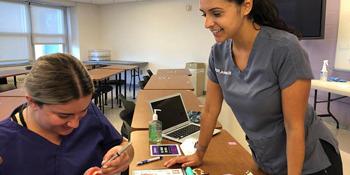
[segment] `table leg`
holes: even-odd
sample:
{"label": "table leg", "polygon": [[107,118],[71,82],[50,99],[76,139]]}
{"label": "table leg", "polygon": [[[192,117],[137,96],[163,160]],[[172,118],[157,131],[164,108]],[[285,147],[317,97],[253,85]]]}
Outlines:
{"label": "table leg", "polygon": [[314,105],[313,108],[314,106],[314,111],[316,111],[317,99],[317,89],[315,89],[314,96]]}
{"label": "table leg", "polygon": [[[100,102],[99,105],[101,110],[102,108],[102,112],[104,115],[104,102],[103,98],[104,100],[103,95],[101,92],[99,96],[100,98]],[[99,79],[98,84],[98,86],[101,87],[101,82]]]}
{"label": "table leg", "polygon": [[140,76],[141,76],[140,72],[140,68],[138,66],[137,69],[138,77],[139,81],[141,81]]}
{"label": "table leg", "polygon": [[16,76],[14,76],[14,86],[17,88]]}
{"label": "table leg", "polygon": [[118,74],[116,74],[115,77],[115,83],[116,81],[115,88],[116,88],[115,91],[117,101],[118,103],[118,91],[119,87],[118,82]]}
{"label": "table leg", "polygon": [[[331,99],[331,94],[332,93],[328,92],[327,107],[327,112],[329,113],[325,114],[321,114],[317,116],[322,117],[332,117],[335,121],[337,125],[337,129],[339,129],[339,122],[331,112],[330,109],[330,105],[331,101],[334,101],[334,99]],[[342,98],[344,97],[339,97]],[[321,100],[320,102],[322,102]]]}
{"label": "table leg", "polygon": [[136,74],[136,71],[135,73],[136,69],[133,69],[133,77],[134,75],[133,82],[133,99],[135,99],[135,82],[136,76],[135,78]]}
{"label": "table leg", "polygon": [[124,87],[124,95],[126,99],[127,97],[127,91],[126,93],[127,85],[127,70],[125,70],[124,73],[124,78],[125,82]]}
{"label": "table leg", "polygon": [[[108,105],[107,100],[108,96],[107,98],[107,93],[103,94],[105,95],[105,103],[103,104]],[[107,86],[107,79],[104,79],[104,86]]]}
{"label": "table leg", "polygon": [[[121,92],[121,84],[119,84],[118,91],[119,89],[119,94],[123,94]],[[120,97],[118,101],[119,105],[119,108],[123,107],[121,105],[121,101]],[[120,83],[122,79],[121,78],[121,74],[120,72],[119,77]],[[124,86],[125,86],[125,85],[124,84]]]}

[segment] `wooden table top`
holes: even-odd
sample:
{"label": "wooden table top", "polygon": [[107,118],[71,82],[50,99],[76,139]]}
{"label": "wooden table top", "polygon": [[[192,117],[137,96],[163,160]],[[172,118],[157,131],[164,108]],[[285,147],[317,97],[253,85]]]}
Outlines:
{"label": "wooden table top", "polygon": [[190,70],[186,68],[184,69],[158,69],[157,74],[158,75],[185,75],[190,76],[193,74],[189,71]]}
{"label": "wooden table top", "polygon": [[[263,175],[264,173],[258,168],[250,154],[225,130],[222,130],[220,133],[213,137],[210,143],[204,159],[203,164],[199,167],[211,175],[221,175],[225,174],[240,175],[244,175],[248,171],[252,172],[255,175]],[[134,149],[134,158],[130,165],[129,174],[132,174],[132,170],[151,169],[161,169],[165,168],[163,165],[165,161],[173,157],[165,156],[163,160],[157,161],[140,166],[135,165],[138,162],[150,158],[150,152],[148,136],[148,131],[133,131],[131,134],[131,141],[133,145]],[[162,144],[175,144],[175,142],[163,139]],[[179,168],[179,165],[177,165],[171,168]],[[237,145],[228,144],[233,142]]]}
{"label": "wooden table top", "polygon": [[[153,113],[151,110],[149,102],[151,100],[175,94],[180,93],[182,97],[187,111],[201,111],[201,110],[203,106],[198,99],[193,93],[192,91],[182,90],[140,90],[137,97],[136,102],[136,104],[133,117],[132,124],[131,123],[132,130],[147,130],[148,128],[148,123],[152,118]],[[218,122],[216,128],[222,128],[222,125]]]}
{"label": "wooden table top", "polygon": [[146,66],[148,63],[149,62],[138,61],[134,61],[118,60],[105,60],[95,61],[89,60],[91,61],[86,61],[82,62],[85,64],[96,65],[136,65],[140,67]]}
{"label": "wooden table top", "polygon": [[138,68],[138,66],[134,65],[109,65],[111,66],[101,67],[103,69],[110,69],[125,70],[130,70]]}
{"label": "wooden table top", "polygon": [[116,74],[118,74],[124,71],[125,70],[109,69],[103,69],[99,68],[97,69],[93,69],[88,71],[89,74],[92,80],[102,80],[107,78]]}
{"label": "wooden table top", "polygon": [[7,77],[20,75],[27,74],[31,71],[30,70],[18,69],[11,69],[7,70],[0,70],[0,78],[2,78]]}
{"label": "wooden table top", "polygon": [[26,99],[23,97],[0,97],[0,104],[1,108],[0,113],[0,121],[4,120],[4,119],[9,117],[15,108],[22,104],[26,102]]}
{"label": "wooden table top", "polygon": [[0,93],[0,97],[24,97],[25,95],[25,89],[23,88],[18,88],[16,89],[15,89],[3,92]]}
{"label": "wooden table top", "polygon": [[149,80],[144,88],[144,90],[194,90],[193,84],[192,83],[188,76],[182,75],[158,75],[156,74],[152,76],[151,75],[150,80]]}

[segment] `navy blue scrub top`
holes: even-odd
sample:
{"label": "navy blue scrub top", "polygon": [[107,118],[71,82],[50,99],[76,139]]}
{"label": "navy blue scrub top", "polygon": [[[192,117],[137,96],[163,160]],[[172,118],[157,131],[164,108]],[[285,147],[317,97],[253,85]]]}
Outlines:
{"label": "navy blue scrub top", "polygon": [[122,143],[122,137],[95,105],[91,103],[88,108],[86,116],[81,119],[79,127],[70,134],[62,138],[61,145],[55,145],[39,135],[16,123],[9,118],[0,122],[0,156],[3,160],[0,164],[0,175],[22,175],[26,174],[45,175],[82,175],[89,168],[95,166],[101,166],[101,162],[106,152],[111,148]]}
{"label": "navy blue scrub top", "polygon": [[[245,132],[249,139],[247,139],[255,160],[261,169],[270,174],[276,174],[280,175],[287,174],[286,141],[286,137],[282,107],[281,91],[299,79],[312,79],[313,77],[307,54],[300,45],[298,39],[293,35],[287,32],[275,29],[270,27],[262,26],[255,40],[246,68],[241,72],[233,60],[232,49],[234,42],[230,39],[222,43],[215,44],[212,48],[209,60],[208,77],[210,80],[220,85],[225,100],[231,108],[242,128]],[[337,149],[337,142],[329,131],[315,114],[312,108],[309,106],[305,115],[305,129],[306,139],[305,158],[303,170],[303,174],[305,174],[317,172],[329,166],[331,166],[319,140],[322,139],[330,143]]]}

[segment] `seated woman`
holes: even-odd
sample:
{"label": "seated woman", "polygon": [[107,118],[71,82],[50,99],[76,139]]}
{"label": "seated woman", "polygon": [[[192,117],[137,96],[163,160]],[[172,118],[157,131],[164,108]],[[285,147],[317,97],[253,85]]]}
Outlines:
{"label": "seated woman", "polygon": [[54,54],[41,57],[37,60],[30,73],[26,78],[24,84],[26,91],[26,95],[27,103],[17,107],[9,118],[0,122],[0,175],[21,175],[25,174],[48,175],[58,174],[63,175],[80,175],[89,173],[97,170],[98,174],[113,174],[121,172],[127,169],[133,157],[133,149],[132,147],[115,159],[107,163],[101,168],[101,163],[109,159],[127,143],[115,129],[107,119],[91,101],[92,95],[94,91],[93,83],[87,71],[79,60],[70,55],[64,54]]}

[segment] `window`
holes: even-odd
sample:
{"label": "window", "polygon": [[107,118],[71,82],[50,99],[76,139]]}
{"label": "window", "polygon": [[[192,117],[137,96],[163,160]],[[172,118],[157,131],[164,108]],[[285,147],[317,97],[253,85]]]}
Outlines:
{"label": "window", "polygon": [[67,34],[66,16],[66,10],[62,7],[50,6],[35,4],[15,2],[1,1],[0,2],[0,64],[29,62],[41,56],[48,54],[60,52],[61,53],[67,51]]}
{"label": "window", "polygon": [[40,57],[48,54],[59,53],[63,53],[63,44],[35,44],[35,57],[36,59]]}
{"label": "window", "polygon": [[38,6],[31,6],[30,10],[32,19],[32,27],[34,50],[34,54],[36,59],[41,56],[48,54],[60,52],[61,54],[64,50],[65,40],[66,40],[65,35],[64,14],[62,9]]}
{"label": "window", "polygon": [[28,12],[25,4],[9,3],[0,1],[0,51],[1,49],[0,56],[0,63],[4,62],[15,61],[23,61],[27,60],[30,56],[30,43],[29,26],[26,13],[27,14]]}

